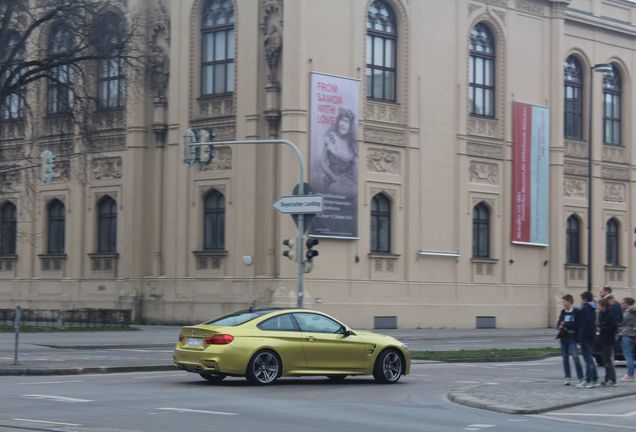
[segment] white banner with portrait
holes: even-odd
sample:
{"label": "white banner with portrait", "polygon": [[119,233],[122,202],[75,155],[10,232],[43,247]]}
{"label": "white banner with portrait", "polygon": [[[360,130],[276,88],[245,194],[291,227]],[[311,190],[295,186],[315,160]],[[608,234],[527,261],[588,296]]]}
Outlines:
{"label": "white banner with portrait", "polygon": [[358,129],[360,80],[345,78],[313,72],[311,76],[311,120],[310,169],[309,181],[314,193],[324,195],[324,212],[316,214],[308,232],[313,236],[341,238],[358,238],[357,224],[358,190]]}

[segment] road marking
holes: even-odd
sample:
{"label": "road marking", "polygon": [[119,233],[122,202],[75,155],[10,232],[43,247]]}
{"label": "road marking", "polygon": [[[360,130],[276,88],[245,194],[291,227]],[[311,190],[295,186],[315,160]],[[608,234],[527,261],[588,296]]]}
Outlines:
{"label": "road marking", "polygon": [[94,402],[94,400],[81,399],[77,398],[73,398],[60,396],[50,395],[31,394],[21,395],[28,399],[43,400],[47,400],[63,402],[78,403],[90,402]]}
{"label": "road marking", "polygon": [[495,427],[495,425],[483,424],[472,424],[466,427],[462,428],[465,430],[475,431],[479,431],[483,429],[492,428],[490,427]]}
{"label": "road marking", "polygon": [[82,380],[62,380],[58,381],[46,381],[32,382],[28,382],[16,383],[19,385],[28,385],[49,384],[70,383],[74,383],[85,382]]}
{"label": "road marking", "polygon": [[449,341],[446,343],[453,344],[472,343],[493,342],[494,342],[494,340],[459,340],[455,341]]}
{"label": "road marking", "polygon": [[112,348],[114,349],[108,349],[105,351],[118,351],[139,352],[146,352],[157,353],[161,352],[168,353],[172,353],[175,351],[173,350],[169,350],[149,349],[116,349]]}
{"label": "road marking", "polygon": [[188,413],[200,413],[205,414],[222,415],[231,416],[238,415],[238,413],[224,412],[215,411],[199,410],[194,409],[178,408],[165,407],[161,408],[155,408],[158,410],[170,411]]}
{"label": "road marking", "polygon": [[35,423],[48,424],[66,426],[83,426],[80,424],[69,423],[59,422],[50,421],[38,420],[30,419],[16,418],[11,419],[14,421],[28,422]]}
{"label": "road marking", "polygon": [[570,419],[558,418],[552,417],[549,415],[532,415],[529,417],[539,418],[554,421],[558,421],[571,423],[584,425],[589,426],[598,426],[608,428],[620,429],[627,430],[636,430],[636,427],[625,426],[619,425],[613,425],[606,423],[594,422]]}
{"label": "road marking", "polygon": [[473,381],[465,380],[461,380],[459,381],[455,381],[456,383],[467,384],[480,384],[480,381]]}
{"label": "road marking", "polygon": [[507,419],[508,422],[526,422],[529,420],[525,419]]}

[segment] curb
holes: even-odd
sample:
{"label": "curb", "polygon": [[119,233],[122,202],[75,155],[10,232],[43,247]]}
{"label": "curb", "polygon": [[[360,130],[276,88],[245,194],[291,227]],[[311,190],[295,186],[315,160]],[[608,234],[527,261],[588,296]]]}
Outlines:
{"label": "curb", "polygon": [[440,363],[495,363],[516,362],[531,361],[542,360],[553,357],[557,357],[561,355],[559,352],[555,353],[545,354],[533,356],[510,357],[504,358],[491,358],[469,359],[432,359],[412,357],[412,360],[424,361],[428,361]]}
{"label": "curb", "polygon": [[136,349],[153,348],[173,348],[175,345],[175,343],[158,343],[156,344],[124,344],[102,345],[60,345],[38,344],[33,344],[33,345],[41,347],[57,349],[82,350],[90,350],[113,349],[128,349],[132,348]]}
{"label": "curb", "polygon": [[534,409],[517,407],[494,402],[490,403],[468,394],[468,390],[458,391],[450,391],[447,396],[448,400],[458,404],[470,407],[508,414],[517,414],[522,415],[539,414],[550,411],[554,411],[592,403],[629,396],[636,395],[636,388],[635,390],[623,393],[612,395],[601,396],[593,399],[559,404]]}
{"label": "curb", "polygon": [[117,373],[140,372],[165,371],[174,371],[179,370],[173,365],[144,365],[142,366],[107,366],[89,367],[67,368],[36,369],[24,368],[9,369],[5,368],[0,368],[0,376],[36,376],[59,375],[101,374]]}

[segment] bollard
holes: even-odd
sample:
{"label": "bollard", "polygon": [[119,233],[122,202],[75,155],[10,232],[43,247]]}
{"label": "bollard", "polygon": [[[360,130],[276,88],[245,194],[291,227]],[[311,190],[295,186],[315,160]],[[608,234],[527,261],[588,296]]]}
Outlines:
{"label": "bollard", "polygon": [[17,365],[18,363],[18,356],[19,336],[20,330],[21,312],[21,308],[18,304],[16,307],[14,323],[15,340],[14,363],[12,364]]}

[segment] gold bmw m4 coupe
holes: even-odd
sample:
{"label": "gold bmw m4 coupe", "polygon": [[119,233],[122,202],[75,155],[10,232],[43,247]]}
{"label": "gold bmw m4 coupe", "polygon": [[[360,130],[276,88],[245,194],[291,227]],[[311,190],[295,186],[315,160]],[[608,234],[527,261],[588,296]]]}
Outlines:
{"label": "gold bmw m4 coupe", "polygon": [[250,383],[258,385],[274,384],[280,377],[293,376],[325,376],[337,382],[348,376],[372,375],[378,383],[397,383],[402,375],[408,374],[410,370],[410,356],[406,346],[394,338],[367,331],[355,331],[327,314],[305,309],[287,309],[267,308],[239,311],[199,325],[182,327],[173,355],[175,365],[180,369],[198,374],[208,381],[220,381],[229,376],[245,376]]}

